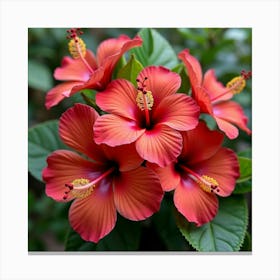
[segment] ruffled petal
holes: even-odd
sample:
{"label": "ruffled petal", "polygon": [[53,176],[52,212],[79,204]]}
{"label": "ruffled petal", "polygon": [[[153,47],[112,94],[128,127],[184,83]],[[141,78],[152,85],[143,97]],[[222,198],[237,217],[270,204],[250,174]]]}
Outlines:
{"label": "ruffled petal", "polygon": [[229,196],[234,189],[236,182],[240,175],[239,170],[239,165],[238,160],[236,154],[232,150],[225,148],[221,148],[215,155],[208,159],[191,166],[191,169],[195,171],[202,176],[205,175],[211,177],[217,181],[219,185],[219,192],[217,194],[221,196]]}
{"label": "ruffled petal", "polygon": [[104,75],[101,81],[104,89],[110,81],[113,70],[118,61],[124,53],[132,48],[142,45],[142,39],[138,35],[131,39],[125,35],[121,35],[117,38],[114,38],[103,41],[99,46],[97,52],[97,59],[99,67],[104,67]]}
{"label": "ruffled petal", "polygon": [[223,142],[224,138],[223,134],[218,131],[211,131],[203,121],[200,121],[197,127],[193,130],[186,132],[182,132],[183,142],[183,147],[182,152],[180,156],[180,159],[189,164],[191,164],[205,160],[213,156],[220,148]]}
{"label": "ruffled petal", "polygon": [[95,122],[99,115],[93,108],[87,105],[81,104],[76,104],[64,113],[60,119],[59,126],[59,133],[62,140],[65,144],[77,151],[93,159],[98,162],[103,162],[107,160],[100,146],[95,143],[93,139],[93,126]]}
{"label": "ruffled petal", "polygon": [[157,211],[159,210],[160,206],[163,196],[163,192],[160,185],[159,181],[157,177],[153,171],[144,167],[139,167],[139,168],[126,172],[122,172],[119,176],[115,178],[114,183],[114,194],[115,202],[118,212],[123,216],[128,219],[137,221],[142,220],[149,217]]}
{"label": "ruffled petal", "polygon": [[156,164],[147,162],[146,164],[148,168],[151,168],[158,176],[163,190],[166,191],[170,191],[176,188],[180,181],[180,175],[175,168],[175,164],[173,164],[173,163],[165,167],[160,167],[157,165]]}
{"label": "ruffled petal", "polygon": [[145,68],[139,73],[138,78],[142,82],[146,76],[148,78],[145,82],[146,87],[145,89],[152,92],[153,97],[154,101],[153,109],[155,109],[164,97],[175,94],[179,88],[181,84],[181,80],[180,76],[176,73],[172,72],[168,69],[164,67],[160,66],[150,66]]}
{"label": "ruffled petal", "polygon": [[165,125],[158,124],[150,130],[145,131],[145,132],[136,142],[136,148],[140,156],[146,160],[150,162],[155,163],[162,167],[167,165],[176,160],[181,151],[182,147],[182,138],[181,133]]}
{"label": "ruffled petal", "polygon": [[106,155],[107,159],[108,160],[114,162],[118,165],[118,170],[122,172],[124,171],[128,171],[134,169],[138,167],[142,164],[143,160],[138,154],[135,147],[135,146],[134,142],[133,144],[123,145],[115,147],[111,147],[104,144],[101,144],[103,150]]}
{"label": "ruffled petal", "polygon": [[201,66],[199,62],[195,57],[191,55],[189,49],[185,49],[178,54],[178,58],[182,60],[185,65],[187,69],[189,78],[190,78],[191,86],[194,87],[201,86],[202,84],[202,71]]}
{"label": "ruffled petal", "polygon": [[234,139],[238,137],[239,133],[238,129],[233,125],[229,122],[220,118],[216,117],[214,117],[218,126],[220,130],[224,132],[229,139]]}
{"label": "ruffled petal", "polygon": [[194,222],[198,227],[212,220],[216,216],[218,209],[218,200],[215,194],[204,192],[191,178],[185,178],[181,180],[174,193],[174,203],[178,211],[190,222]]}
{"label": "ruffled petal", "polygon": [[100,183],[94,190],[92,194],[86,198],[82,199],[76,199],[72,204],[69,210],[69,220],[72,227],[85,241],[89,241],[97,243],[101,239],[109,233],[111,232],[115,225],[117,217],[112,188],[111,181],[104,179]]}
{"label": "ruffled petal", "polygon": [[84,178],[85,179],[92,180],[100,176],[104,168],[102,165],[98,165],[83,158],[77,154],[71,151],[63,150],[57,150],[50,155],[47,159],[47,167],[43,169],[42,175],[43,179],[46,183],[46,195],[58,201],[68,201],[72,199],[70,194],[67,200],[63,200],[64,192],[67,191],[65,185],[70,183],[76,179]]}
{"label": "ruffled petal", "polygon": [[140,128],[135,121],[123,118],[115,115],[107,114],[108,115],[103,115],[98,118],[95,123],[94,128],[94,139],[97,144],[101,144],[102,143],[106,144],[110,146],[118,146],[124,144],[129,144],[133,142],[141,136],[146,130]]}
{"label": "ruffled petal", "polygon": [[237,103],[233,101],[226,101],[214,105],[213,108],[213,115],[216,120],[219,127],[222,131],[224,131],[229,138],[232,139],[236,138],[238,135],[238,130],[237,132],[230,126],[224,123],[227,122],[237,126],[241,129],[243,130],[249,135],[251,134],[251,130],[247,127],[248,119],[243,110],[241,106]]}
{"label": "ruffled petal", "polygon": [[186,49],[179,53],[178,57],[182,60],[186,67],[189,76],[192,89],[192,95],[193,97],[197,102],[202,112],[210,114],[212,113],[212,108],[210,98],[206,91],[204,89],[202,85],[202,70],[199,62],[194,56],[190,55],[189,51],[190,50]]}
{"label": "ruffled petal", "polygon": [[181,130],[182,131],[194,129],[197,125],[199,116],[200,109],[192,98],[184,94],[176,94],[165,97],[156,108],[152,118],[155,123],[161,123],[166,125],[177,130]]}
{"label": "ruffled petal", "polygon": [[[70,57],[64,57],[62,61],[62,63],[61,67],[56,68],[54,74],[55,79],[59,80],[68,81],[78,81],[85,82],[89,79],[91,75],[91,71],[87,68],[81,59],[74,59]],[[97,67],[96,62],[94,56],[91,51],[87,50],[86,57],[85,55],[85,60],[93,67],[93,71]]]}
{"label": "ruffled petal", "polygon": [[220,97],[219,98],[218,96],[227,91],[229,90],[220,82],[216,80],[218,79],[216,78],[214,69],[210,69],[205,73],[203,83],[203,88],[205,89],[211,100],[217,97],[218,97],[215,102],[220,101],[231,99],[233,95],[230,92]]}
{"label": "ruffled petal", "polygon": [[133,84],[126,80],[122,79],[118,79],[111,82],[105,90],[96,94],[96,104],[104,111],[134,120],[139,119],[141,113],[136,103],[137,91]]}
{"label": "ruffled petal", "polygon": [[48,91],[46,95],[45,106],[48,109],[56,105],[65,98],[76,92],[81,88],[83,87],[83,83],[81,82],[64,82],[66,83],[62,83],[56,86],[49,91]]}

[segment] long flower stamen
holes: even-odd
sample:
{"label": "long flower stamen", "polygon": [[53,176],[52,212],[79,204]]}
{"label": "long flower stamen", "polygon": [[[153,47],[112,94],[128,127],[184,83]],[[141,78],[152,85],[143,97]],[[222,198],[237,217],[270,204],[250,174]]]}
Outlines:
{"label": "long flower stamen", "polygon": [[115,167],[112,167],[103,173],[97,178],[95,180],[91,181],[85,178],[80,178],[73,180],[70,184],[66,182],[65,186],[67,189],[64,193],[63,199],[65,200],[67,199],[69,194],[71,194],[73,198],[78,198],[82,199],[88,197],[93,191],[97,183],[113,172],[115,171]]}
{"label": "long flower stamen", "polygon": [[199,186],[205,191],[209,193],[211,193],[216,192],[216,193],[220,192],[218,185],[219,187],[219,185],[217,181],[213,178],[209,176],[205,175],[202,175],[202,176],[193,171],[187,167],[183,165],[179,165],[181,169],[182,169],[187,172],[188,176],[198,183]]}
{"label": "long flower stamen", "polygon": [[242,92],[246,85],[246,80],[248,80],[251,76],[251,71],[245,72],[247,71],[243,70],[241,71],[241,75],[234,78],[227,83],[226,88],[229,89],[210,100],[213,102],[220,98],[221,97],[229,93],[233,94],[238,94]]}
{"label": "long flower stamen", "polygon": [[65,38],[70,39],[70,40],[68,44],[69,51],[73,58],[76,59],[81,59],[90,72],[91,73],[95,72],[94,71],[88,63],[85,58],[86,54],[86,45],[84,42],[78,35],[82,35],[84,33],[79,29],[81,28],[73,28],[66,31],[70,34]]}
{"label": "long flower stamen", "polygon": [[137,86],[138,93],[136,99],[137,106],[141,109],[139,110],[145,111],[146,124],[148,128],[150,125],[150,119],[149,110],[151,110],[153,106],[154,102],[154,99],[151,91],[149,91],[145,90],[146,85],[144,84],[145,82],[148,78],[146,76],[142,82],[138,79],[136,80],[138,84],[141,84]]}

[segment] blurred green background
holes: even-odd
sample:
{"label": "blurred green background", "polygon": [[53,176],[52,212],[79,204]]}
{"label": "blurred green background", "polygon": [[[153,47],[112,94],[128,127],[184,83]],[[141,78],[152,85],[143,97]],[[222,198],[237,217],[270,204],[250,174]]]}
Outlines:
{"label": "blurred green background", "polygon": [[[171,45],[177,54],[185,48],[190,48],[191,54],[199,59],[204,72],[210,68],[214,68],[219,81],[225,84],[234,77],[239,75],[242,69],[251,70],[252,30],[247,28],[158,28],[156,29]],[[28,123],[29,127],[48,120],[59,118],[62,113],[76,102],[84,102],[79,93],[62,101],[59,105],[47,111],[44,105],[46,92],[60,82],[54,80],[53,75],[54,69],[60,65],[63,56],[69,55],[68,50],[68,41],[66,37],[66,28],[30,28],[28,34]],[[69,204],[58,203],[47,197],[44,192],[44,185],[29,174],[28,179],[28,245],[29,251],[63,251],[65,238],[69,233],[68,212]],[[139,223],[141,227],[140,245],[139,250],[159,251],[170,250],[193,250],[177,229],[173,219],[166,220],[164,215],[171,216],[168,205],[172,199],[171,194],[167,193],[161,211],[145,221]],[[83,29],[84,33],[83,38],[89,48],[95,53],[100,41],[123,34],[134,37],[140,29],[131,28],[115,29]],[[249,80],[245,89],[241,94],[234,96],[234,99],[242,105],[249,120],[249,128],[251,128],[252,115],[251,104],[251,81]],[[240,130],[240,136],[234,140],[225,140],[224,144],[238,152],[246,151],[251,148],[251,137]],[[173,236],[168,235],[157,225],[164,224],[173,230]],[[247,194],[247,198],[250,210],[251,195]],[[171,242],[167,240],[173,239],[177,241]],[[249,222],[249,232],[252,230]]]}

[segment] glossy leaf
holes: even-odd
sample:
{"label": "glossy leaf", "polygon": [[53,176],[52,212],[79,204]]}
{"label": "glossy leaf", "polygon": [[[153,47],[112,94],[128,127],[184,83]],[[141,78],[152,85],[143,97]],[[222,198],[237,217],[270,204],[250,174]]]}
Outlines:
{"label": "glossy leaf", "polygon": [[130,51],[131,54],[135,54],[136,59],[140,61],[144,67],[152,65],[161,65],[171,69],[177,65],[178,61],[177,56],[173,49],[167,40],[159,33],[153,29],[144,28],[138,33],[143,40],[143,44],[141,47],[135,48]]}
{"label": "glossy leaf", "polygon": [[30,60],[28,62],[28,86],[39,90],[46,91],[50,89],[53,85],[53,81],[52,74],[49,69],[43,64],[36,61]]}
{"label": "glossy leaf", "polygon": [[181,232],[186,239],[196,250],[204,252],[216,252],[214,251],[224,252],[239,251],[244,240],[248,223],[248,211],[246,202],[244,197],[238,195],[219,199],[219,210],[217,216],[210,222],[199,227],[196,227],[194,223],[188,222],[178,211],[176,216],[177,224]]}
{"label": "glossy leaf", "polygon": [[54,151],[58,149],[68,149],[61,141],[59,137],[58,130],[58,121],[53,120],[38,125],[33,127],[29,129],[28,134],[28,169],[31,174],[38,180],[42,181],[41,173],[43,168],[46,166],[46,159],[49,154]]}
{"label": "glossy leaf", "polygon": [[251,179],[252,175],[252,163],[251,159],[243,157],[238,157],[239,164],[240,168],[240,176],[236,183],[239,183],[244,182]]}
{"label": "glossy leaf", "polygon": [[120,70],[118,73],[117,78],[122,78],[127,80],[131,82],[136,86],[137,86],[136,79],[139,73],[143,68],[142,64],[136,59],[134,55],[131,55],[131,57],[127,64],[122,68]]}

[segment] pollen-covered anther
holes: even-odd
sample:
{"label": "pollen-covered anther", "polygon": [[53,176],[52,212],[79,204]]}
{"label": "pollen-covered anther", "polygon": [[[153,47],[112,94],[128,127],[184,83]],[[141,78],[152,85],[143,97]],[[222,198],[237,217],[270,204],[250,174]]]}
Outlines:
{"label": "pollen-covered anther", "polygon": [[215,192],[219,192],[220,191],[218,187],[219,185],[217,181],[213,178],[206,175],[203,175],[201,178],[201,180],[198,180],[198,183],[201,188],[205,191],[209,193]]}
{"label": "pollen-covered anther", "polygon": [[86,45],[83,40],[79,37],[78,36],[74,36],[69,42],[68,45],[69,51],[72,57],[75,59],[82,57],[85,57],[86,53]]}
{"label": "pollen-covered anther", "polygon": [[244,89],[246,85],[246,81],[243,75],[242,76],[238,76],[229,81],[226,86],[230,91],[233,94],[239,94]]}
{"label": "pollen-covered anther", "polygon": [[136,99],[137,106],[141,109],[139,110],[146,110],[144,109],[151,110],[152,108],[154,103],[154,99],[151,91],[147,91],[143,90],[144,91],[138,90],[138,93]]}
{"label": "pollen-covered anther", "polygon": [[78,179],[76,179],[70,184],[65,184],[65,186],[68,190],[65,191],[63,198],[65,201],[70,193],[73,198],[77,198],[82,199],[87,197],[92,193],[95,186],[95,185],[91,183],[88,179],[82,178]]}

